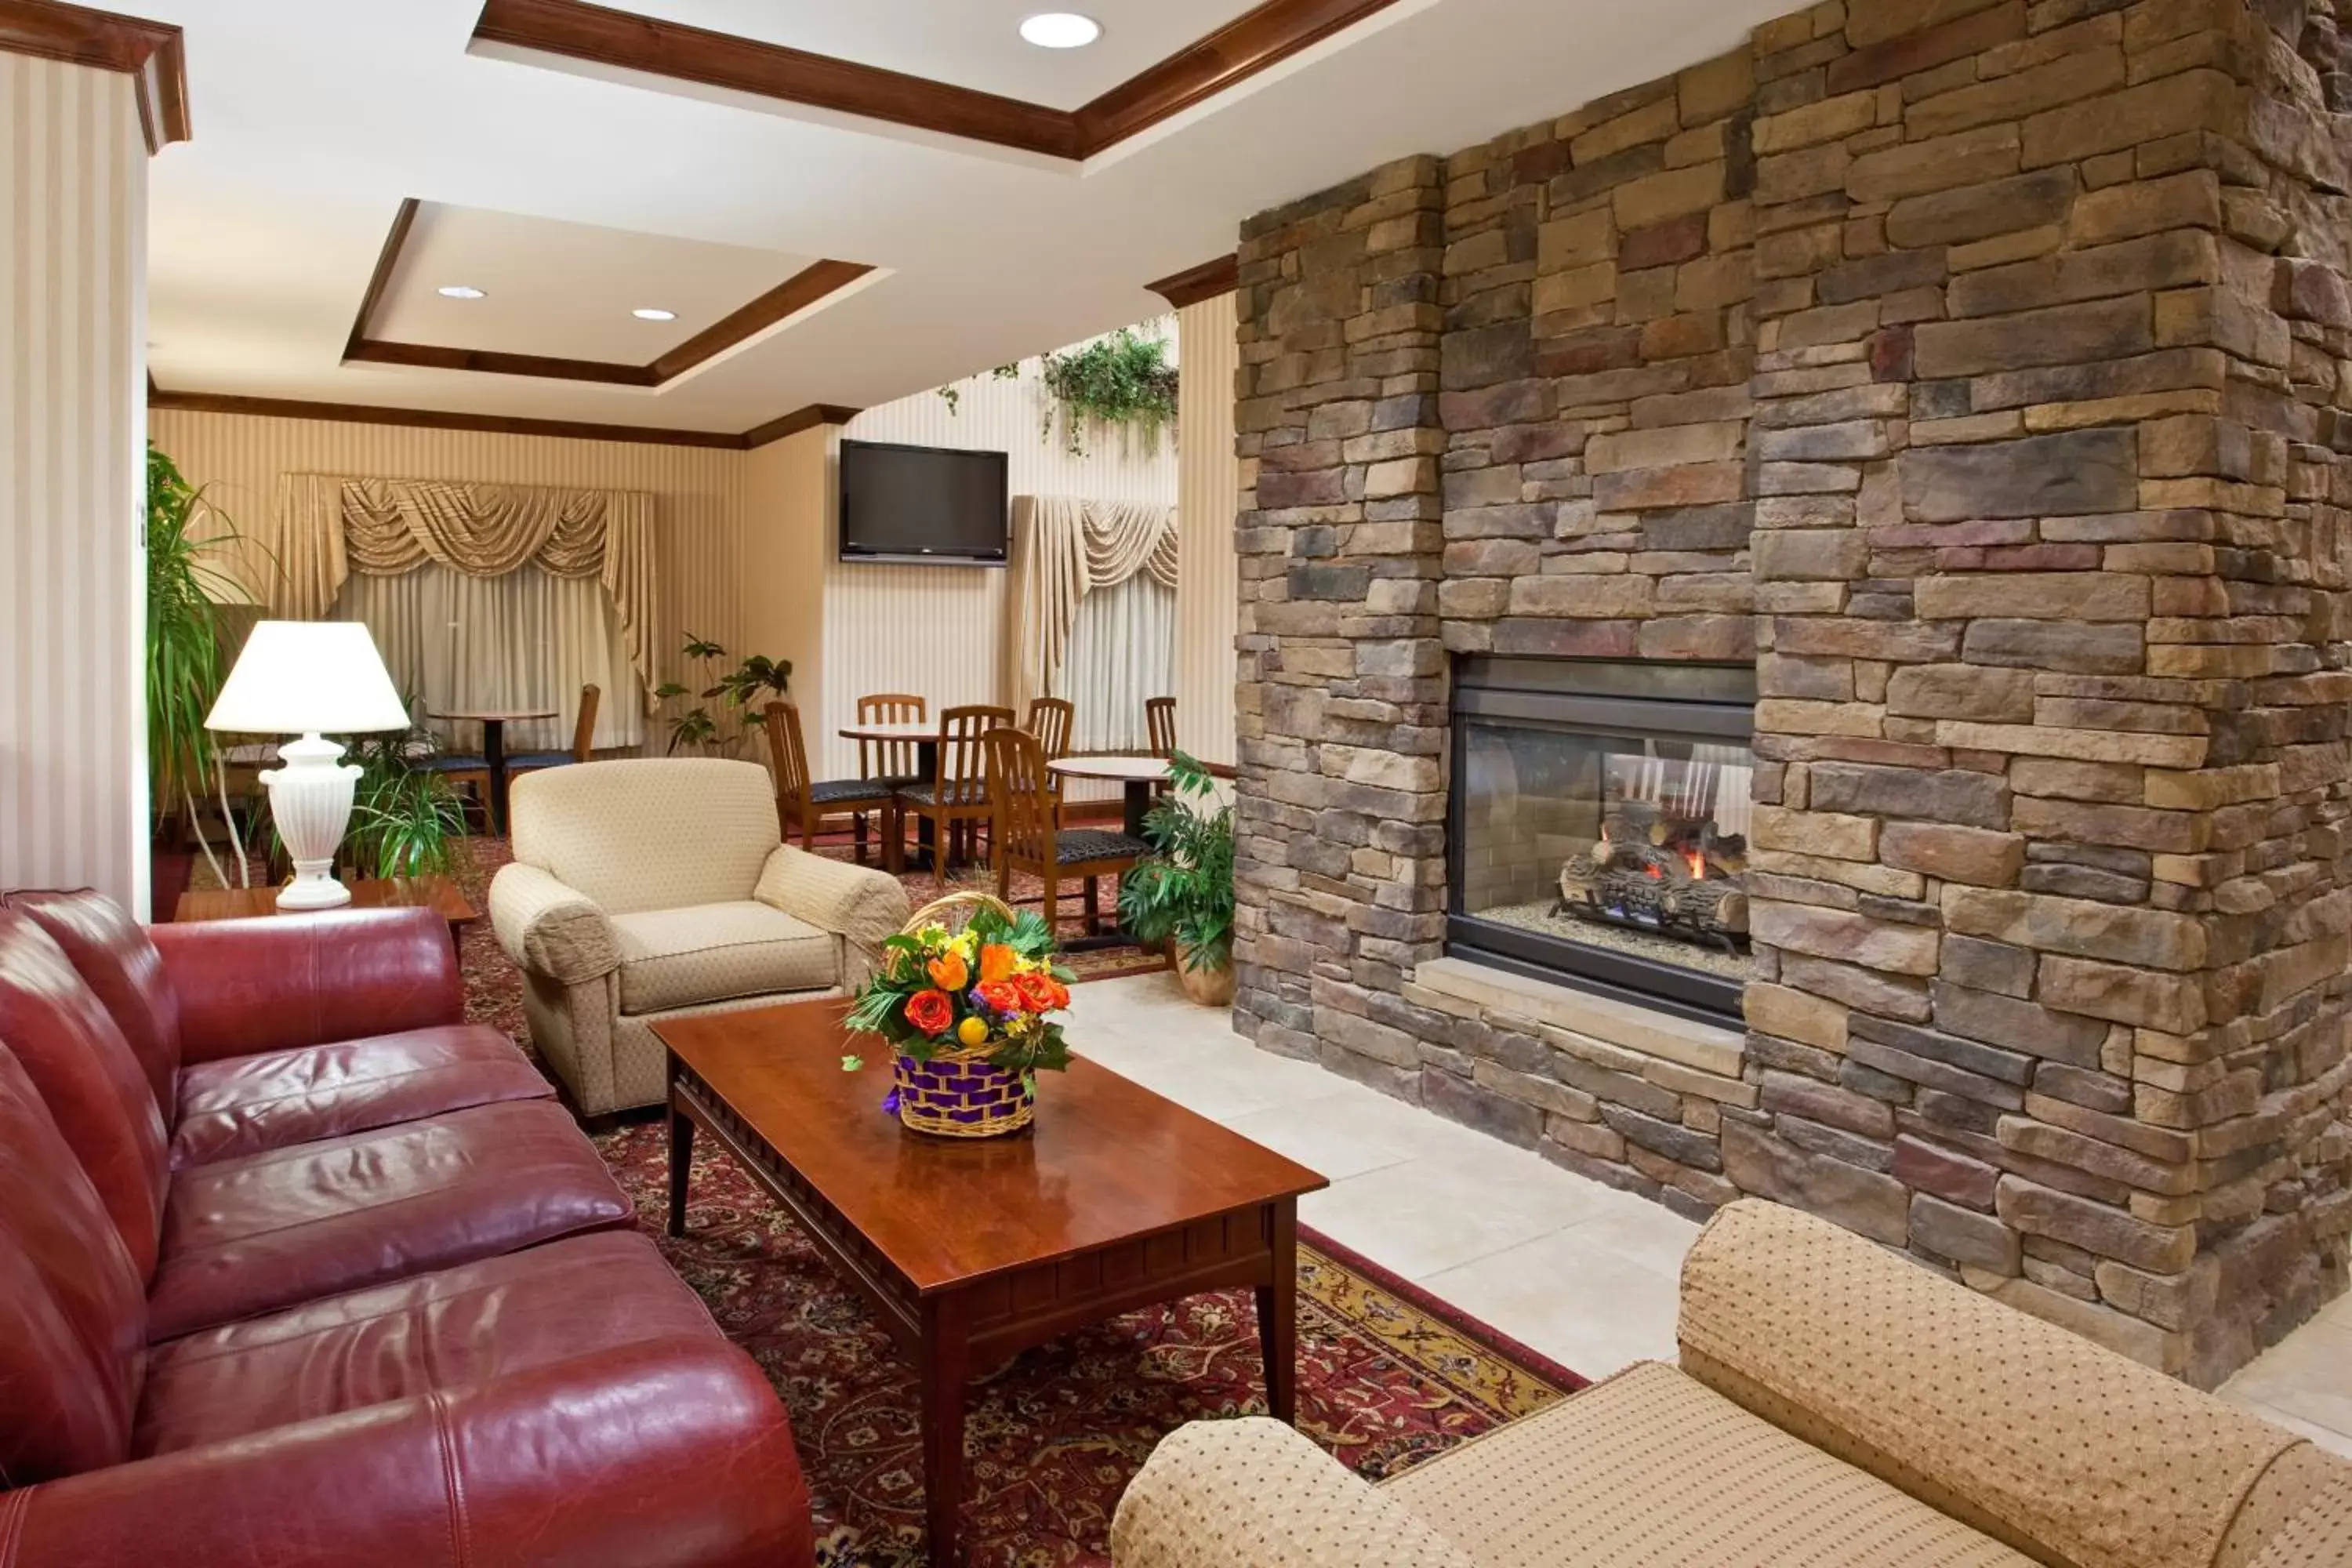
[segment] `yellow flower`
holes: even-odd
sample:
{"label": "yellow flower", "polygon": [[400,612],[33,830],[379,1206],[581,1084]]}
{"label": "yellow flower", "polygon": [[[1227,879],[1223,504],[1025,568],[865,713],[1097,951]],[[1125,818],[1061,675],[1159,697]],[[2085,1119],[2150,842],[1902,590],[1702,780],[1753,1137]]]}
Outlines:
{"label": "yellow flower", "polygon": [[957,1027],[957,1038],[966,1047],[976,1047],[985,1043],[989,1034],[989,1027],[985,1020],[977,1016],[967,1016]]}

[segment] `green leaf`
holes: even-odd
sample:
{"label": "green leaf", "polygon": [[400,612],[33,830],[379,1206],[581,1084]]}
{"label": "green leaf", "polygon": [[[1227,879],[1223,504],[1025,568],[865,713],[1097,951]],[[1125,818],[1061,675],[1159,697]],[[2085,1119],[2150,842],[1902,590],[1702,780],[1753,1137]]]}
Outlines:
{"label": "green leaf", "polygon": [[862,1058],[853,1054],[845,1054],[841,1059],[842,1069],[845,1072],[857,1072],[862,1070],[865,1065]]}

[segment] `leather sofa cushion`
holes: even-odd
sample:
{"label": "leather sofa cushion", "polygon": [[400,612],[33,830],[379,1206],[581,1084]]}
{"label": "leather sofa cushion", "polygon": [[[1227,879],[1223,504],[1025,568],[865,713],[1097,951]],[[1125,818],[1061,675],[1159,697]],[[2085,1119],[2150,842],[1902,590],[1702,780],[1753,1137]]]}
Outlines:
{"label": "leather sofa cushion", "polygon": [[620,992],[622,1013],[635,1015],[754,995],[829,989],[839,983],[839,947],[833,934],[763,903],[747,900],[619,915],[612,920],[621,956]]}
{"label": "leather sofa cushion", "polygon": [[190,1168],[178,1174],[164,1217],[163,1258],[150,1291],[150,1338],[157,1342],[316,1300],[500,1254],[576,1233],[627,1226],[634,1209],[566,1111],[547,1100],[526,1100],[483,1106],[403,1125]]}
{"label": "leather sofa cushion", "polygon": [[0,909],[0,1037],[14,1052],[102,1203],[138,1274],[146,1279],[155,1268],[159,1226],[169,1180],[164,1122],[145,1071],[94,992],[85,984],[56,941],[22,911]]}
{"label": "leather sofa cushion", "polygon": [[1397,1476],[1381,1489],[1486,1568],[1697,1568],[1724,1563],[1801,1563],[1812,1568],[2032,1568],[2032,1560],[1771,1425],[1671,1366],[1642,1363],[1536,1416],[1507,1426]]}
{"label": "leather sofa cushion", "polygon": [[[120,1462],[127,1457],[145,1351],[143,1283],[116,1235],[94,1188],[78,1166],[46,1104],[14,1056],[0,1045],[0,1485],[22,1486]],[[5,1560],[6,1531],[0,1529],[0,1560]]]}
{"label": "leather sofa cushion", "polygon": [[179,1002],[182,1064],[304,1047],[457,1022],[464,1018],[464,984],[447,922],[433,910],[344,908],[305,914],[158,926],[149,931]]}
{"label": "leather sofa cushion", "polygon": [[506,1036],[481,1025],[463,1025],[413,1030],[362,1040],[228,1058],[190,1066],[181,1079],[171,1155],[174,1170],[394,1125],[483,1104],[551,1097],[554,1089]]}
{"label": "leather sofa cushion", "polygon": [[138,1457],[170,1453],[399,1400],[425,1396],[639,1343],[676,1339],[719,1341],[719,1332],[698,1298],[662,1260],[652,1242],[637,1233],[582,1236],[189,1335],[155,1348],[133,1443]]}
{"label": "leather sofa cushion", "polygon": [[143,929],[120,904],[92,890],[70,892],[29,891],[8,894],[5,904],[26,913],[55,940],[103,1005],[142,1066],[164,1116],[172,1115],[181,1050],[179,1009],[176,994],[165,976],[162,957]]}

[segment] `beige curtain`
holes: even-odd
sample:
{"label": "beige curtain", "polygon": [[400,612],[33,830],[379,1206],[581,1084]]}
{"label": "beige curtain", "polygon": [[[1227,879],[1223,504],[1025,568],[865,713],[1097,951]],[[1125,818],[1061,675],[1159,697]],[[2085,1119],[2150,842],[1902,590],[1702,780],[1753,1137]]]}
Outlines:
{"label": "beige curtain", "polygon": [[560,579],[597,579],[614,605],[646,711],[655,710],[659,627],[656,623],[657,581],[652,497],[642,492],[292,474],[283,476],[274,527],[264,543],[275,559],[275,570],[263,572],[268,611],[279,618],[325,618],[351,575],[396,576],[431,563],[476,577],[499,577],[529,564]]}
{"label": "beige curtain", "polygon": [[1013,508],[1013,700],[1018,712],[1034,697],[1068,695],[1064,678],[1081,600],[1091,592],[1122,584],[1140,572],[1172,593],[1177,580],[1176,508],[1158,503],[1093,500],[1076,497],[1015,497]]}

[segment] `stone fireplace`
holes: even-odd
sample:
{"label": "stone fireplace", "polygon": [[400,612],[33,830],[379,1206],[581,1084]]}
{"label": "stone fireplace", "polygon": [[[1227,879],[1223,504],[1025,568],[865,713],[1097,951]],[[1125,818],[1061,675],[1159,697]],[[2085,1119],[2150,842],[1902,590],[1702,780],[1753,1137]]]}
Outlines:
{"label": "stone fireplace", "polygon": [[[1240,245],[1239,1029],[1694,1215],[1747,1192],[1804,1206],[2152,1364],[2211,1384],[2345,1289],[2352,1206],[2352,89],[2333,5],[2238,0],[1880,0],[1821,5],[1758,28],[1748,47],[1477,147],[1402,161],[1249,221]],[[1753,731],[1645,722],[1622,706],[1738,709]],[[1723,973],[1687,938],[1728,927],[1734,880],[1746,925]]]}
{"label": "stone fireplace", "polygon": [[1753,810],[1753,668],[1473,658],[1459,659],[1454,677],[1446,951],[1526,975],[1575,980],[1599,994],[1651,1004],[1706,1022],[1737,1021],[1750,965],[1746,873]]}

